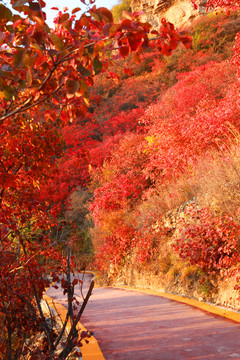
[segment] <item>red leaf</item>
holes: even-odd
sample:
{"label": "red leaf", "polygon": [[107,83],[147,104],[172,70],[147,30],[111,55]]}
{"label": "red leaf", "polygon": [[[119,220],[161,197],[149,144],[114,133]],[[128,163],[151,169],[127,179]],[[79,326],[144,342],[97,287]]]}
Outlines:
{"label": "red leaf", "polygon": [[125,58],[126,57],[129,55],[129,46],[127,45],[123,46],[122,45],[119,49],[119,52],[121,56],[121,57]]}
{"label": "red leaf", "polygon": [[165,27],[167,24],[167,22],[165,18],[163,18],[162,17],[161,22]]}
{"label": "red leaf", "polygon": [[179,39],[187,49],[192,49],[192,38],[190,36],[186,36],[184,37],[180,37]]}
{"label": "red leaf", "polygon": [[196,4],[197,3],[192,0],[192,4],[193,4],[195,10],[199,9],[198,8],[198,5]]}
{"label": "red leaf", "polygon": [[121,23],[121,25],[122,29],[127,30],[132,30],[136,28],[134,24],[131,20],[127,19],[124,19]]}
{"label": "red leaf", "polygon": [[74,14],[82,9],[78,8],[80,7],[77,7],[72,10],[72,14]]}
{"label": "red leaf", "polygon": [[172,51],[169,47],[168,45],[164,44],[161,51],[161,54],[166,56],[170,56],[172,52]]}
{"label": "red leaf", "polygon": [[177,47],[178,43],[176,39],[172,38],[169,43],[169,47],[171,50],[175,50]]}
{"label": "red leaf", "polygon": [[20,24],[22,23],[22,19],[18,19],[20,20],[15,21],[12,26],[13,26],[14,29]]}
{"label": "red leaf", "polygon": [[128,41],[130,48],[132,52],[137,51],[142,44],[144,39],[143,36],[143,34],[139,33],[131,33],[129,34],[128,35]]}
{"label": "red leaf", "polygon": [[124,72],[129,76],[133,76],[134,74],[131,69],[125,68],[124,67]]}
{"label": "red leaf", "polygon": [[97,12],[100,12],[102,16],[104,21],[107,23],[110,23],[108,22],[112,23],[113,21],[113,16],[111,12],[111,10],[110,12],[107,8],[103,7],[101,7],[97,9]]}
{"label": "red leaf", "polygon": [[72,285],[77,285],[78,281],[78,279],[75,279],[72,281]]}

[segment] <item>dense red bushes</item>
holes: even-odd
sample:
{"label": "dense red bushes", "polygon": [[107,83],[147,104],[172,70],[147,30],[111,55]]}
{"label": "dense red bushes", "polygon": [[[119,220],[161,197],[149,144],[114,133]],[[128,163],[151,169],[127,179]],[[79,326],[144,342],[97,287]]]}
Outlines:
{"label": "dense red bushes", "polygon": [[[164,92],[161,84],[161,99],[147,107],[145,113],[139,112],[137,132],[141,131],[143,135],[136,135],[136,129],[131,129],[134,133],[120,137],[119,142],[111,151],[102,168],[92,174],[92,182],[94,189],[94,201],[90,207],[95,222],[97,238],[94,238],[98,268],[104,270],[123,263],[131,258],[135,263],[148,262],[159,250],[161,254],[161,241],[171,235],[172,231],[162,222],[165,215],[167,202],[174,204],[174,198],[184,198],[176,184],[181,180],[193,177],[199,160],[206,159],[213,152],[221,154],[228,150],[230,144],[235,141],[231,126],[240,128],[239,87],[236,75],[236,67],[228,60],[216,62],[216,57],[207,50],[206,54],[191,51],[191,59],[196,62],[191,71],[187,72],[181,62],[183,55],[178,55],[178,65],[173,67],[175,72],[177,67],[182,70],[177,76],[178,82]],[[231,221],[231,214],[212,216],[209,210],[200,208],[197,215],[193,217],[193,223],[180,223],[180,230],[183,234],[181,240],[176,240],[175,251],[192,264],[196,264],[206,273],[218,273],[236,264],[239,258],[238,251],[238,243],[239,229],[238,224]],[[159,61],[158,66],[153,68],[157,76],[168,68]],[[123,228],[133,232],[132,242],[120,233]],[[151,201],[151,221],[145,219],[150,216],[145,209],[145,215],[138,210],[143,206],[146,210]],[[203,65],[197,66],[198,59],[204,59],[210,60]],[[123,111],[114,117],[121,119],[125,116]],[[144,73],[147,79],[155,73]],[[113,95],[111,104],[119,97]],[[235,66],[239,57],[236,51]],[[117,256],[113,249],[118,248]],[[166,196],[173,198],[167,201]]]}
{"label": "dense red bushes", "polygon": [[[180,47],[170,58],[159,57],[157,50],[142,54],[143,60],[141,64],[135,64],[129,57],[126,64],[114,61],[108,72],[104,73],[98,78],[90,94],[92,104],[87,115],[64,127],[62,132],[66,147],[65,155],[59,161],[57,170],[48,186],[52,191],[52,199],[63,209],[63,203],[68,204],[70,194],[78,187],[88,187],[95,197],[89,208],[95,224],[92,234],[98,268],[103,271],[131,260],[137,263],[146,263],[161,253],[161,243],[169,238],[173,231],[164,221],[164,216],[176,206],[194,196],[200,196],[195,176],[198,163],[212,158],[212,153],[219,154],[224,158],[224,153],[235,139],[231,126],[238,130],[240,125],[239,90],[237,75],[239,68],[239,35],[236,40],[234,57],[230,61],[232,41],[238,28],[238,17],[235,13],[229,17],[223,14],[196,21],[196,27],[192,27],[194,41],[193,48],[187,52]],[[175,251],[191,263],[196,264],[205,272],[219,272],[228,263],[232,265],[237,258],[237,223],[228,230],[227,221],[232,214],[211,215],[209,211],[199,209],[202,216],[206,212],[209,218],[193,224],[181,223],[182,233],[187,235],[184,240],[175,246]],[[211,244],[220,230],[230,236],[228,243],[220,237],[212,249]],[[229,255],[229,259],[223,254],[230,249],[234,255]],[[201,259],[197,257],[200,252],[204,253]],[[219,247],[224,249],[219,256]],[[208,265],[208,257],[212,258]],[[207,22],[209,28],[204,28]]]}
{"label": "dense red bushes", "polygon": [[210,213],[208,209],[199,209],[189,208],[186,213],[186,215],[189,220],[183,220],[182,229],[179,237],[175,239],[174,249],[179,253],[180,257],[188,261],[192,264],[197,265],[207,274],[226,273],[228,269],[238,264],[240,259],[239,246],[240,226],[235,223],[230,216],[223,216],[215,217]]}

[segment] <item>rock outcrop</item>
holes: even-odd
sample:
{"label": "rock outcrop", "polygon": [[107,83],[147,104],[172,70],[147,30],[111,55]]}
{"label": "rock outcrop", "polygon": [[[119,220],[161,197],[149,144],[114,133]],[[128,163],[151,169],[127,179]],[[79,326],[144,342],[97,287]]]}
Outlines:
{"label": "rock outcrop", "polygon": [[132,0],[131,6],[133,11],[141,11],[145,13],[142,16],[142,20],[151,23],[155,28],[159,27],[161,20],[163,17],[174,24],[178,28],[190,25],[192,21],[204,11],[204,7],[202,6],[195,10],[191,0],[154,0]]}

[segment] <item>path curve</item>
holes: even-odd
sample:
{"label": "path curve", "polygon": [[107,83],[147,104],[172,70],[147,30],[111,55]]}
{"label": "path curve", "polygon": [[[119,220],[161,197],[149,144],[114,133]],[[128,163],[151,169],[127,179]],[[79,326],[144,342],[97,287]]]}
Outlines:
{"label": "path curve", "polygon": [[[81,321],[88,330],[93,331],[106,360],[223,360],[240,359],[240,324],[206,312],[194,307],[159,296],[118,288],[100,287],[95,288],[83,315]],[[49,289],[49,296],[53,296],[58,301],[64,303],[65,299],[59,297],[53,290]]]}

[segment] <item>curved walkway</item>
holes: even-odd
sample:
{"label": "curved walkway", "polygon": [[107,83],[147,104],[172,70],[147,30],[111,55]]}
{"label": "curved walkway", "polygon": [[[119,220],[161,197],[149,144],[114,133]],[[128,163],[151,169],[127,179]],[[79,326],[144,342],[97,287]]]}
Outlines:
{"label": "curved walkway", "polygon": [[106,360],[199,360],[221,360],[240,359],[240,324],[236,322],[209,313],[189,305],[171,300],[164,297],[118,288],[95,288],[81,320],[87,329],[94,332],[104,356]]}

